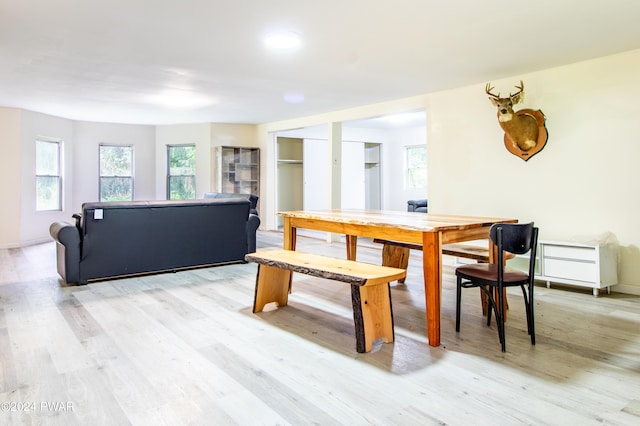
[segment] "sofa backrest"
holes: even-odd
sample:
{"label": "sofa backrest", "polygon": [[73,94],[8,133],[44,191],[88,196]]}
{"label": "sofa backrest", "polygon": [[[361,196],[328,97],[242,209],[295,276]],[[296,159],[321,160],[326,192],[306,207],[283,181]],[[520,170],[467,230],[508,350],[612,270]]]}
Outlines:
{"label": "sofa backrest", "polygon": [[92,203],[83,203],[81,276],[95,278],[187,267],[212,263],[235,262],[242,260],[247,252],[247,220],[249,216],[250,201],[237,199],[218,199],[171,201],[147,201]]}
{"label": "sofa backrest", "polygon": [[204,199],[223,198],[238,198],[247,199],[250,201],[252,210],[257,210],[257,204],[259,197],[253,194],[229,193],[210,192],[206,192],[204,195]]}

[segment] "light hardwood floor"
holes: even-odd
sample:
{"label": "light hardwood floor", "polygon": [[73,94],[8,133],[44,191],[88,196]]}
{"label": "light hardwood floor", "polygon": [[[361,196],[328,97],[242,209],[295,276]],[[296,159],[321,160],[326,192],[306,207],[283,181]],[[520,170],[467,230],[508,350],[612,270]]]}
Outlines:
{"label": "light hardwood floor", "polygon": [[[356,353],[349,285],[296,274],[288,306],[255,315],[251,312],[257,264],[242,264],[99,282],[83,286],[64,286],[56,275],[54,243],[0,251],[0,425],[123,425],[285,425],[419,425],[440,424],[463,425],[592,425],[640,425],[640,297],[615,294],[595,298],[583,290],[536,288],[537,346],[530,346],[519,291],[509,292],[510,314],[506,332],[507,352],[501,353],[495,326],[486,327],[475,290],[464,291],[461,333],[455,333],[455,285],[452,267],[445,267],[442,313],[442,347],[427,346],[420,254],[412,252],[406,285],[391,287],[396,337],[395,344],[375,343],[372,353]],[[344,257],[344,245],[299,237],[298,250]],[[259,232],[259,246],[281,246],[283,237],[279,233]],[[381,256],[379,248],[360,247],[358,259],[378,263]]]}

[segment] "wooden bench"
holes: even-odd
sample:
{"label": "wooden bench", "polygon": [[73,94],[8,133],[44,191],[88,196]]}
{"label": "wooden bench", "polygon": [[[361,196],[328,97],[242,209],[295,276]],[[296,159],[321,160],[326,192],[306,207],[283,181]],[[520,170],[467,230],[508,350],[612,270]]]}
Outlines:
{"label": "wooden bench", "polygon": [[[382,263],[385,266],[407,269],[408,265],[410,249],[422,251],[423,249],[422,245],[381,239],[374,239],[373,242],[383,244]],[[461,243],[443,245],[442,250],[442,254],[449,255],[457,257],[473,259],[481,263],[489,263],[489,251],[488,247],[483,247]],[[404,283],[404,278],[397,282]]]}
{"label": "wooden bench", "polygon": [[261,312],[267,303],[275,302],[280,306],[287,305],[292,272],[300,273],[322,278],[345,282],[351,285],[351,289],[357,352],[370,352],[374,341],[381,337],[385,343],[394,342],[393,317],[389,282],[404,278],[407,270],[323,256],[288,250],[266,250],[245,255],[245,261],[258,263],[258,268],[253,307],[253,313]]}
{"label": "wooden bench", "polygon": [[[399,268],[407,270],[408,265],[410,249],[422,251],[423,249],[422,245],[381,239],[374,239],[373,242],[383,244],[382,265]],[[488,244],[487,247],[483,247],[466,243],[455,243],[442,245],[442,254],[475,260],[480,263],[490,263],[490,258]],[[483,315],[487,316],[488,308],[488,301],[484,293],[480,291]],[[513,258],[513,254],[505,252],[505,260]],[[398,283],[404,283],[405,278],[398,279]],[[504,314],[506,322],[506,309]],[[505,307],[508,309],[508,303]]]}

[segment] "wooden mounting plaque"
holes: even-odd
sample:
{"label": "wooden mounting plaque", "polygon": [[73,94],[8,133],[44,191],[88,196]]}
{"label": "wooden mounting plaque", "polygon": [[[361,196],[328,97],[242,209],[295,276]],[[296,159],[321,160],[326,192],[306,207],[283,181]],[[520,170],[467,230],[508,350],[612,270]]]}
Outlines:
{"label": "wooden mounting plaque", "polygon": [[505,133],[504,136],[504,144],[508,151],[526,161],[543,149],[546,144],[548,136],[545,124],[545,115],[539,110],[524,109],[514,112],[514,113],[518,115],[528,115],[534,118],[538,124],[538,135],[537,144],[532,148],[526,151],[521,150],[515,142]]}

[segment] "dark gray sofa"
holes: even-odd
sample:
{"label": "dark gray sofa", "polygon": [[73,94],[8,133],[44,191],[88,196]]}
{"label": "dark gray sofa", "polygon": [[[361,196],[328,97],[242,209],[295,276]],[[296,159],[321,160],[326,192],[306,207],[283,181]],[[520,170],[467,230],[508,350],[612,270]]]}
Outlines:
{"label": "dark gray sofa", "polygon": [[409,200],[407,203],[407,211],[412,212],[422,212],[427,213],[428,209],[428,206],[427,199],[419,199],[415,200]]}
{"label": "dark gray sofa", "polygon": [[253,194],[230,193],[210,192],[204,192],[203,198],[207,199],[214,198],[237,198],[248,199],[251,204],[251,212],[258,215],[257,209],[257,205],[259,197]]}
{"label": "dark gray sofa", "polygon": [[175,270],[193,267],[243,262],[246,254],[255,251],[256,231],[260,223],[259,216],[250,213],[250,201],[243,198],[171,201],[96,202],[83,204],[82,213],[75,225],[64,222],[53,223],[50,227],[50,234],[56,242],[58,273],[68,283],[85,284],[89,281],[131,275]]}

